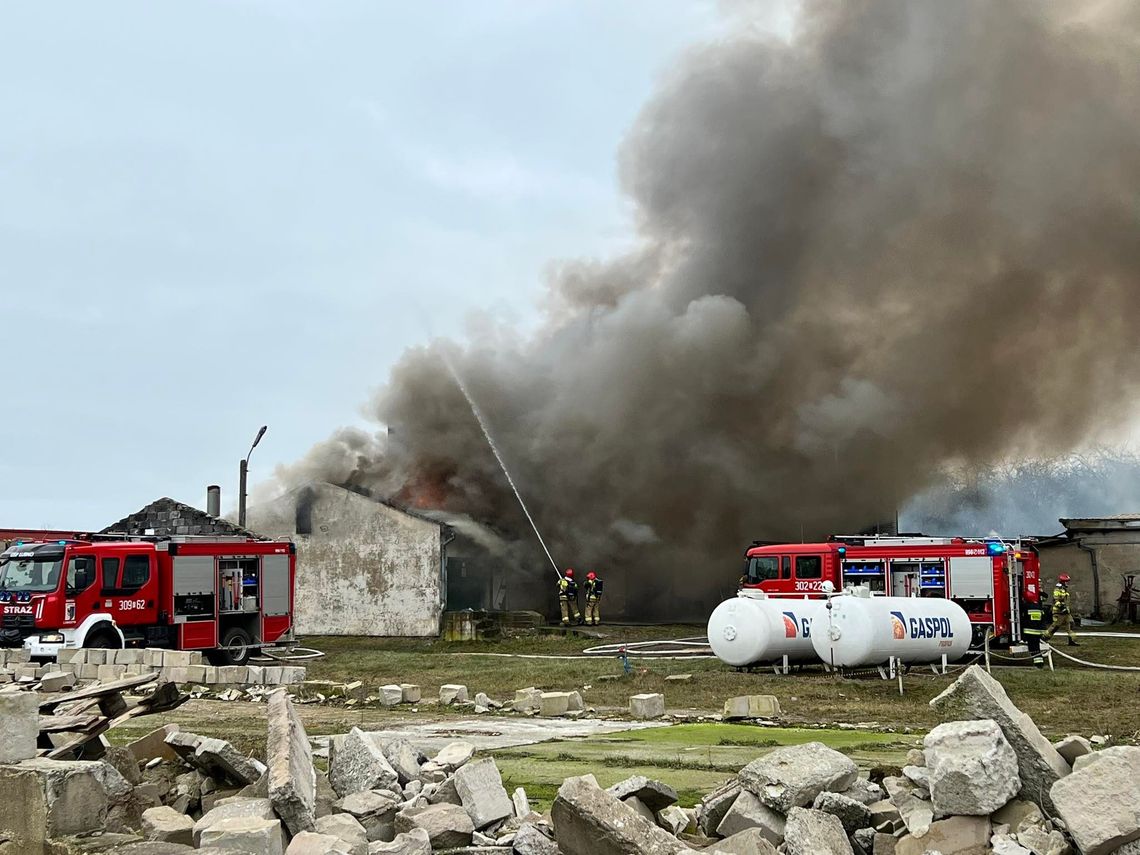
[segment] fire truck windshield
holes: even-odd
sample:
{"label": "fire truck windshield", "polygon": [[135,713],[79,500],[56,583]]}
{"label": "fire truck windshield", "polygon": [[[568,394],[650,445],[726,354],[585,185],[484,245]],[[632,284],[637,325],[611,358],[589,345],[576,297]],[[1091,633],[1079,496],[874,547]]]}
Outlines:
{"label": "fire truck windshield", "polygon": [[54,591],[58,584],[62,567],[62,554],[37,555],[33,553],[24,555],[9,553],[0,558],[0,590],[19,592],[45,592]]}

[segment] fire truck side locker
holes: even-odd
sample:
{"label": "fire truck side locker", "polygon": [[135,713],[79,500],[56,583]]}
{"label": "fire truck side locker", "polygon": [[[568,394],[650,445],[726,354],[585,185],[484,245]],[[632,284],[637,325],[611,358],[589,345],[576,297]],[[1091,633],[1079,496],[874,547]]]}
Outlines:
{"label": "fire truck side locker", "polygon": [[215,556],[174,555],[172,559],[172,589],[173,599],[172,616],[178,632],[178,648],[187,650],[214,648],[218,647],[215,584],[217,576]]}
{"label": "fire truck side locker", "polygon": [[293,566],[292,554],[262,555],[261,570],[262,625],[261,638],[277,638],[288,629],[291,622],[290,616],[292,612],[291,593],[293,589]]}

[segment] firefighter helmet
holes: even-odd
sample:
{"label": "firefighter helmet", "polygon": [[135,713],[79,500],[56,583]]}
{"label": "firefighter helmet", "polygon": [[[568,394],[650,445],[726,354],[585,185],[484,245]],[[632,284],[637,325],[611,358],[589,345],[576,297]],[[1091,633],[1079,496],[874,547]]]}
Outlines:
{"label": "firefighter helmet", "polygon": [[596,579],[596,573],[592,571],[591,571],[587,573],[587,579],[592,581]]}
{"label": "firefighter helmet", "polygon": [[1059,575],[1058,580],[1060,583],[1065,584],[1069,583],[1071,581],[1071,577],[1067,573],[1063,573]]}
{"label": "firefighter helmet", "polygon": [[565,576],[572,579],[574,576],[574,571],[572,568],[568,568],[565,572]]}

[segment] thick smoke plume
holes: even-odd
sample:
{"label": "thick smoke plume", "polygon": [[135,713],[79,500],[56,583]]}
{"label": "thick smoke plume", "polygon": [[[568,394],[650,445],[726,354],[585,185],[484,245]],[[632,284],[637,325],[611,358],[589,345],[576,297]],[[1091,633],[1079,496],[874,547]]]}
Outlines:
{"label": "thick smoke plume", "polygon": [[[805,4],[789,42],[760,33],[737,7],[727,36],[686,55],[633,125],[620,155],[621,184],[635,206],[640,244],[624,258],[563,263],[551,280],[546,324],[530,338],[501,331],[463,345],[443,340],[407,351],[370,407],[380,433],[339,432],[284,476],[320,477],[424,508],[467,516],[530,552],[533,538],[443,358],[446,351],[470,386],[560,563],[603,572],[611,606],[634,616],[702,616],[735,582],[740,554],[753,538],[799,540],[894,519],[897,509],[952,468],[981,461],[1067,452],[1103,426],[1127,421],[1140,373],[1140,68],[1137,7],[984,0],[852,0]],[[547,586],[554,576],[535,546],[526,566]]]}

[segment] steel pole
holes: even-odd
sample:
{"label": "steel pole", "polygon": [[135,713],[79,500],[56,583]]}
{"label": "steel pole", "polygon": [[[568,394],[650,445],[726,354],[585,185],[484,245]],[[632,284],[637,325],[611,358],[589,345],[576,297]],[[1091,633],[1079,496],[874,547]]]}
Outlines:
{"label": "steel pole", "polygon": [[240,527],[244,528],[246,524],[246,500],[247,484],[248,458],[244,458],[240,461],[239,470],[239,496],[238,523]]}

